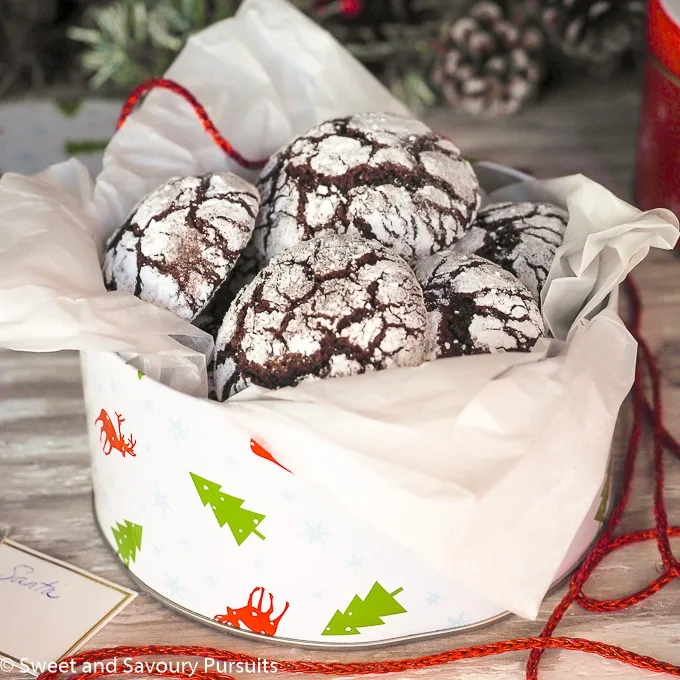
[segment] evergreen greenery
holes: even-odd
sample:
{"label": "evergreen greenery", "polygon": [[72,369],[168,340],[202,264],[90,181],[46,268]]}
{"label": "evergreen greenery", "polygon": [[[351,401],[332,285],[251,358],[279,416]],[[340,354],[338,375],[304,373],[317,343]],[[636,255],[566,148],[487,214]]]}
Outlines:
{"label": "evergreen greenery", "polygon": [[[469,16],[481,0],[289,0],[330,32],[391,89],[394,94],[417,112],[440,101],[440,92],[432,86],[432,76],[438,55],[446,46],[447,29],[458,19]],[[82,64],[94,89],[113,89],[120,93],[127,93],[142,81],[162,75],[191,35],[216,21],[233,16],[242,0],[104,0],[106,4],[93,6],[86,15],[82,26],[70,29],[69,37],[86,46],[82,54]],[[556,5],[564,8],[564,17],[575,11],[574,0],[550,0],[550,12],[537,0],[497,0],[511,23],[517,17],[517,26],[523,26],[530,19],[548,33],[550,26],[540,23],[556,16]],[[599,45],[596,36],[608,41],[622,23],[639,28],[639,6],[645,0],[625,0],[620,8],[590,22],[587,45]],[[584,64],[584,46],[577,61],[568,51],[560,50],[554,65],[559,73],[568,62]],[[578,0],[579,17],[589,17],[594,6],[603,1],[615,4],[614,0]],[[636,39],[631,28],[619,50],[636,49],[643,40],[641,32]],[[593,60],[602,56],[593,50]]]}

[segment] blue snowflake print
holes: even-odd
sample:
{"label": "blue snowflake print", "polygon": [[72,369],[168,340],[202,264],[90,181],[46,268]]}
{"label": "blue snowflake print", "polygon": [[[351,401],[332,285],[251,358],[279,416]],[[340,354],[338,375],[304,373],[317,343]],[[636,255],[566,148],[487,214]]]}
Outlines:
{"label": "blue snowflake print", "polygon": [[251,567],[254,569],[258,570],[263,568],[264,567],[264,563],[258,556],[251,561]]}
{"label": "blue snowflake print", "polygon": [[237,457],[235,455],[231,454],[230,454],[223,459],[223,461],[226,465],[230,467],[234,467],[237,465],[238,461]]}
{"label": "blue snowflake print", "polygon": [[448,624],[450,628],[458,628],[463,626],[467,624],[467,621],[464,613],[456,617],[448,617]]}
{"label": "blue snowflake print", "polygon": [[155,406],[154,401],[147,397],[142,401],[142,407],[144,411],[147,415],[151,415],[155,413]]}
{"label": "blue snowflake print", "polygon": [[326,537],[330,535],[329,533],[324,530],[322,522],[312,526],[309,522],[305,522],[306,528],[301,534],[306,536],[309,545],[316,543],[323,545],[326,543]]}
{"label": "blue snowflake print", "polygon": [[167,430],[170,435],[177,444],[187,444],[188,442],[189,432],[180,420],[175,418],[169,418],[168,423]]}
{"label": "blue snowflake print", "polygon": [[105,485],[97,484],[95,481],[96,495],[96,502],[104,506],[108,505],[110,498],[110,494],[107,486]]}
{"label": "blue snowflake print", "polygon": [[188,538],[185,536],[180,539],[178,543],[180,548],[184,551],[188,551],[191,547],[191,543]]}
{"label": "blue snowflake print", "polygon": [[354,554],[353,556],[349,558],[346,562],[347,568],[353,571],[357,571],[364,566],[363,560]]}
{"label": "blue snowflake print", "polygon": [[169,591],[170,597],[175,598],[180,598],[183,594],[185,592],[185,588],[181,584],[177,577],[172,577],[165,580]]}
{"label": "blue snowflake print", "polygon": [[147,506],[145,502],[142,502],[139,507],[140,507],[140,511],[143,515],[144,514],[147,512]]}
{"label": "blue snowflake print", "polygon": [[428,606],[439,605],[441,601],[442,597],[441,593],[437,592],[429,592],[426,598],[426,602]]}
{"label": "blue snowflake print", "polygon": [[163,550],[162,549],[157,543],[154,543],[150,545],[149,549],[152,554],[154,558],[158,559],[162,558],[163,554]]}
{"label": "blue snowflake print", "polygon": [[291,489],[287,488],[282,492],[281,496],[282,500],[287,503],[292,501],[296,499],[296,495]]}
{"label": "blue snowflake print", "polygon": [[167,494],[157,487],[152,493],[154,506],[158,509],[162,511],[164,515],[173,509],[169,503],[169,498]]}
{"label": "blue snowflake print", "polygon": [[317,590],[312,593],[312,597],[318,600],[319,600],[323,599],[324,595],[323,591]]}
{"label": "blue snowflake print", "polygon": [[102,379],[98,379],[95,381],[93,381],[93,388],[97,394],[98,398],[102,399],[102,395],[106,394],[110,388],[110,383]]}
{"label": "blue snowflake print", "polygon": [[215,588],[217,585],[217,580],[213,574],[209,574],[205,576],[204,581],[205,585],[209,587],[210,588]]}

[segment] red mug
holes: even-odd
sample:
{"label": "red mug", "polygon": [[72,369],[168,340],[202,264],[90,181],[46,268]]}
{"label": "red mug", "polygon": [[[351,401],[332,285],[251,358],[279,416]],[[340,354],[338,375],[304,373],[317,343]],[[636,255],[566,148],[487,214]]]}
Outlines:
{"label": "red mug", "polygon": [[635,198],[639,207],[644,210],[660,207],[667,207],[680,217],[680,0],[649,0],[647,26],[647,38],[648,48],[645,69],[644,91],[638,142],[635,187]]}

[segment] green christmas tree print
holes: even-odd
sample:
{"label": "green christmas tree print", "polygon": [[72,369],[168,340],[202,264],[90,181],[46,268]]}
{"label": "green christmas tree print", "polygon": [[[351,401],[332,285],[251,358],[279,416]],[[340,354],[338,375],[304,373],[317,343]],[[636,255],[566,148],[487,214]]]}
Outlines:
{"label": "green christmas tree print", "polygon": [[143,527],[126,520],[122,523],[117,523],[116,526],[111,528],[117,545],[117,551],[125,565],[129,567],[131,562],[136,561],[137,551],[141,550],[142,536]]}
{"label": "green christmas tree print", "polygon": [[227,494],[221,490],[221,485],[217,484],[190,472],[191,477],[204,507],[209,504],[221,528],[227,523],[239,547],[252,533],[264,541],[265,537],[257,529],[265,516],[242,507],[244,500]]}
{"label": "green christmas tree print", "polygon": [[390,594],[380,583],[376,582],[371,588],[367,596],[363,600],[356,594],[352,599],[344,613],[337,609],[321,635],[353,635],[360,634],[359,628],[384,624],[383,617],[407,612],[404,608],[395,598],[404,588],[399,588]]}

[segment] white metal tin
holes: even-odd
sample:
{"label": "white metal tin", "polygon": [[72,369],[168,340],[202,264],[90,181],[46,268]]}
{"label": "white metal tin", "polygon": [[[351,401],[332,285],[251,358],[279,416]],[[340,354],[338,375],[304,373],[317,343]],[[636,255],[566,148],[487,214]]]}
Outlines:
{"label": "white metal tin", "polygon": [[[198,620],[249,636],[273,636],[283,643],[314,647],[339,648],[374,646],[468,630],[507,615],[440,574],[414,554],[346,514],[345,510],[269,459],[244,432],[233,427],[220,404],[190,397],[149,379],[112,353],[83,353],[82,366],[93,473],[95,512],[102,534],[140,586],[171,607]],[[609,483],[606,479],[563,563],[558,581],[575,567],[597,536],[610,505]],[[489,191],[528,176],[493,164],[479,164],[476,168],[483,186]]]}

